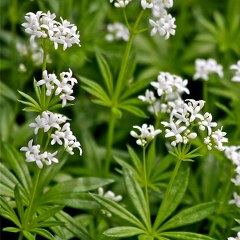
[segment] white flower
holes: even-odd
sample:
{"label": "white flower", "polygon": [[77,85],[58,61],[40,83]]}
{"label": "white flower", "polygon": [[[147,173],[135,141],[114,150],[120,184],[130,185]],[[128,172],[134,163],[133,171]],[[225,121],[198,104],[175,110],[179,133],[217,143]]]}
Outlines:
{"label": "white flower", "polygon": [[240,186],[240,174],[238,174],[235,176],[236,177],[230,180],[234,183],[235,186]]}
{"label": "white flower", "polygon": [[238,231],[237,236],[236,238],[232,237],[230,237],[226,240],[240,240],[240,231],[239,233]]}
{"label": "white flower", "polygon": [[175,22],[175,18],[170,15],[172,14],[166,14],[162,16],[156,21],[149,19],[149,22],[152,27],[151,34],[152,37],[158,33],[162,36],[164,36],[164,39],[168,39],[170,36],[171,35],[175,35],[175,29],[176,27]]}
{"label": "white flower", "polygon": [[[127,6],[131,1],[132,0],[115,0],[114,4],[115,7],[118,8],[123,8]],[[111,4],[114,0],[110,0],[110,2]]]}
{"label": "white flower", "polygon": [[148,88],[145,93],[145,96],[141,95],[137,97],[144,102],[146,102],[150,104],[153,104],[156,100],[155,95],[154,97],[154,92],[149,90]]}
{"label": "white flower", "polygon": [[224,137],[226,134],[226,132],[222,132],[222,128],[220,129],[219,129],[211,134],[211,138],[212,138],[215,145],[214,147],[220,151],[221,151],[225,150],[225,146],[224,148],[223,143],[228,142],[228,139],[225,137]]}
{"label": "white flower", "polygon": [[187,127],[185,126],[179,126],[175,124],[171,119],[169,123],[167,122],[160,122],[165,126],[163,127],[167,127],[171,129],[166,129],[165,132],[165,137],[167,138],[171,137],[175,137],[175,140],[171,142],[172,147],[177,145],[177,143],[182,143],[183,141],[184,140],[182,135],[181,134],[182,132],[186,130]]}
{"label": "white flower", "polygon": [[232,163],[238,166],[240,166],[240,146],[227,146],[225,149],[225,154],[228,159],[232,161]]}
{"label": "white flower", "polygon": [[54,74],[48,74],[47,70],[44,70],[43,73],[43,79],[38,81],[37,84],[37,86],[45,85],[47,90],[46,93],[47,96],[50,96],[52,92],[52,91],[54,88],[54,83],[56,83],[57,79],[56,75]]}
{"label": "white flower", "polygon": [[189,121],[192,122],[197,118],[201,120],[205,119],[204,118],[203,115],[199,113],[202,108],[204,107],[205,101],[201,100],[197,101],[193,99],[186,99],[187,103],[188,102],[186,106],[187,111],[191,114],[190,115]]}
{"label": "white flower", "polygon": [[233,199],[229,201],[229,204],[236,204],[237,207],[240,208],[240,195],[237,194],[237,192],[234,192],[233,195]]}
{"label": "white flower", "polygon": [[130,133],[132,137],[137,138],[137,139],[136,143],[141,146],[143,147],[153,139],[154,139],[156,135],[157,135],[162,132],[161,131],[160,129],[155,130],[153,126],[151,125],[143,124],[142,127],[137,126],[133,126],[133,128],[135,128],[139,130],[140,132],[140,134],[138,134],[134,131],[132,130]]}
{"label": "white flower", "polygon": [[153,6],[152,0],[141,0],[141,5],[143,9],[150,8],[154,7]]}
{"label": "white flower", "polygon": [[198,123],[199,125],[199,129],[202,131],[204,131],[207,126],[208,131],[208,135],[211,135],[212,131],[212,128],[217,126],[217,123],[216,122],[212,122],[212,114],[207,112],[203,115],[203,120]]}
{"label": "white flower", "polygon": [[157,78],[157,82],[151,82],[151,85],[158,90],[157,91],[157,92],[159,96],[165,96],[166,100],[174,100],[182,98],[179,96],[184,93],[184,92],[188,94],[189,94],[189,90],[186,87],[186,86],[188,82],[187,80],[184,80],[180,77],[176,75],[171,74],[167,72],[160,72]]}
{"label": "white flower", "polygon": [[106,35],[105,39],[110,42],[116,40],[123,40],[127,42],[129,39],[129,32],[127,27],[123,24],[119,22],[115,22],[115,23],[107,25],[108,34]]}
{"label": "white flower", "polygon": [[235,70],[235,75],[231,80],[236,82],[240,82],[240,61],[239,59],[236,65],[231,65],[230,68],[231,70]]}
{"label": "white flower", "polygon": [[59,162],[57,158],[55,158],[55,156],[57,153],[57,151],[53,153],[45,152],[41,154],[40,149],[40,145],[32,145],[33,143],[33,139],[32,139],[28,142],[28,146],[27,147],[23,147],[19,150],[21,151],[25,151],[26,152],[25,157],[26,155],[26,161],[29,162],[36,162],[37,166],[40,168],[42,168],[44,162],[46,165],[50,165],[53,163],[51,162],[57,163]]}
{"label": "white flower", "polygon": [[211,59],[206,60],[202,59],[197,59],[195,62],[195,73],[193,77],[194,80],[202,78],[204,80],[209,80],[209,74],[214,73],[218,74],[218,75],[221,79],[223,76],[223,69],[222,65],[218,64],[216,61],[216,60],[209,58]]}

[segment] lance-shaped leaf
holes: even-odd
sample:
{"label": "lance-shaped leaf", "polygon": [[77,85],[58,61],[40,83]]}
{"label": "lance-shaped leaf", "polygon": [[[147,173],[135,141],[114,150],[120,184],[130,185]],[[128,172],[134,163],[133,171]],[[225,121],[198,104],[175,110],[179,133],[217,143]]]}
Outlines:
{"label": "lance-shaped leaf", "polygon": [[213,202],[209,202],[207,203],[202,203],[189,208],[183,210],[179,213],[173,217],[164,224],[159,228],[159,231],[164,231],[168,230],[194,223],[204,219],[215,211],[218,205],[218,203]]}
{"label": "lance-shaped leaf", "polygon": [[4,229],[3,227],[3,231],[16,233],[21,231],[20,230],[19,228],[11,227],[5,227]]}
{"label": "lance-shaped leaf", "polygon": [[120,102],[119,108],[123,110],[127,111],[139,117],[143,118],[147,118],[148,116],[139,108],[135,106],[122,102],[121,104]]}
{"label": "lance-shaped leaf", "polygon": [[29,95],[24,93],[25,92],[18,91],[24,98],[28,100],[28,101],[17,100],[20,102],[26,105],[36,109],[36,111],[40,111],[41,109],[41,108],[38,102],[33,98]]}
{"label": "lance-shaped leaf", "polygon": [[154,224],[154,229],[157,229],[165,219],[167,219],[176,209],[180,203],[182,199],[187,188],[189,177],[189,169],[185,170],[184,170],[180,168],[179,172],[174,180],[168,196],[168,198],[164,198],[162,202],[158,211],[157,217]]}
{"label": "lance-shaped leaf", "polygon": [[201,234],[199,234],[188,232],[163,232],[165,233],[161,233],[161,236],[165,237],[169,237],[169,239],[184,240],[216,240],[212,238]]}
{"label": "lance-shaped leaf", "polygon": [[101,85],[91,80],[84,77],[80,76],[80,80],[85,84],[82,87],[83,89],[100,100],[106,104],[106,106],[111,106],[111,101],[108,95],[105,91],[101,86]]}
{"label": "lance-shaped leaf", "polygon": [[129,153],[131,157],[131,159],[135,167],[139,173],[142,173],[143,171],[143,165],[139,157],[136,152],[135,152],[133,148],[131,148],[128,144],[127,147]]}
{"label": "lance-shaped leaf", "polygon": [[0,215],[5,218],[11,221],[20,228],[21,228],[21,224],[18,218],[18,217],[11,206],[9,204],[3,197],[0,197]]}
{"label": "lance-shaped leaf", "polygon": [[0,81],[0,94],[5,97],[14,101],[18,100],[17,99],[16,93],[8,86],[6,84],[5,85],[3,81]]}
{"label": "lance-shaped leaf", "polygon": [[54,240],[54,237],[48,230],[40,228],[35,228],[30,231],[32,232],[44,237],[44,238],[52,240],[53,238]]}
{"label": "lance-shaped leaf", "polygon": [[24,209],[21,195],[20,194],[19,188],[17,184],[14,190],[15,200],[17,208],[17,210],[19,217],[21,221],[22,223],[23,221],[24,213]]}
{"label": "lance-shaped leaf", "polygon": [[46,201],[50,198],[58,200],[58,199],[67,197],[69,194],[79,192],[87,192],[98,188],[105,185],[109,184],[113,182],[113,180],[109,179],[105,179],[94,177],[81,177],[83,178],[78,178],[71,180],[62,182],[55,185],[54,187],[50,188],[48,192],[43,196],[42,201]]}
{"label": "lance-shaped leaf", "polygon": [[111,228],[103,232],[104,235],[111,237],[130,237],[141,234],[145,233],[145,231],[139,228],[126,226],[121,226],[123,227],[117,227]]}
{"label": "lance-shaped leaf", "polygon": [[140,222],[138,218],[137,218],[131,213],[119,204],[108,198],[93,194],[90,193],[91,196],[105,209],[106,209],[112,213],[117,217],[124,220],[129,223],[133,225],[142,229],[145,229],[144,225]]}
{"label": "lance-shaped leaf", "polygon": [[82,240],[93,240],[86,230],[76,222],[74,218],[73,218],[68,214],[62,211],[58,212],[55,217],[56,219],[65,223],[64,227],[68,228],[66,229],[75,235],[75,237],[76,237]]}
{"label": "lance-shaped leaf", "polygon": [[98,52],[97,51],[96,56],[97,62],[103,78],[105,82],[109,95],[111,96],[113,92],[113,80],[111,71],[109,66],[105,58]]}
{"label": "lance-shaped leaf", "polygon": [[24,230],[23,233],[24,237],[28,240],[35,240],[35,235],[34,235],[29,232]]}
{"label": "lance-shaped leaf", "polygon": [[130,199],[131,199],[132,203],[132,204],[144,223],[147,228],[149,229],[151,228],[150,223],[148,220],[148,216],[147,209],[150,207],[148,206],[142,190],[138,183],[131,172],[126,169],[123,169],[124,175],[124,179],[126,188]]}

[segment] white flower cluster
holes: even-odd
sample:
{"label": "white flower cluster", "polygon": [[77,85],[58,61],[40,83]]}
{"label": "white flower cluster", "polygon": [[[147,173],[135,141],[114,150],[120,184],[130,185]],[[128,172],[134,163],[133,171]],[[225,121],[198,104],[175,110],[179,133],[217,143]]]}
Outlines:
{"label": "white flower cluster", "polygon": [[134,131],[132,130],[130,133],[132,137],[137,138],[137,139],[136,143],[141,146],[143,147],[147,144],[152,140],[154,139],[156,135],[157,135],[162,132],[161,131],[160,129],[155,130],[153,126],[151,125],[143,124],[142,127],[137,126],[133,126],[133,128],[135,128],[139,130],[140,132],[140,134],[138,134]]}
{"label": "white flower cluster", "polygon": [[[108,191],[104,193],[104,189],[101,187],[99,187],[98,190],[98,195],[112,200],[116,202],[118,202],[122,200],[122,196],[120,195],[115,195],[115,193],[111,191]],[[110,212],[104,209],[101,210],[103,214],[105,214],[109,217],[113,216],[112,215]]]}
{"label": "white flower cluster", "polygon": [[124,8],[132,1],[130,0],[110,0],[110,3],[114,2],[114,6],[117,8]]}
{"label": "white flower cluster", "polygon": [[209,80],[209,74],[216,73],[221,79],[223,76],[223,69],[222,65],[218,64],[215,59],[211,59],[211,58],[206,60],[202,59],[196,59],[195,64],[195,73],[193,77],[194,80],[198,79]]}
{"label": "white flower cluster", "polygon": [[151,85],[157,90],[157,94],[160,98],[158,99],[155,97],[154,92],[147,89],[145,93],[145,96],[139,96],[138,98],[144,102],[146,102],[150,104],[149,111],[153,113],[157,116],[161,110],[161,112],[166,112],[170,113],[172,109],[182,106],[183,102],[180,96],[184,93],[189,94],[189,89],[186,87],[188,83],[188,80],[184,80],[180,77],[176,75],[171,74],[167,72],[161,72],[158,76],[156,82],[151,82]]}
{"label": "white flower cluster", "polygon": [[175,19],[172,15],[168,13],[166,9],[172,7],[173,5],[173,0],[141,0],[141,4],[143,8],[143,9],[150,8],[152,9],[152,14],[154,18],[154,20],[149,18],[149,22],[152,28],[151,32],[151,36],[155,36],[158,32],[161,36],[164,36],[164,39],[168,39],[171,35],[175,35],[175,30],[176,26],[175,23]]}
{"label": "white flower cluster", "polygon": [[235,75],[232,79],[232,81],[239,82],[240,82],[240,60],[238,60],[237,64],[233,65],[230,66],[231,71],[232,70],[235,70]]}
{"label": "white flower cluster", "polygon": [[56,16],[55,14],[51,14],[49,11],[46,13],[41,12],[43,11],[38,11],[36,14],[31,12],[27,13],[25,17],[26,21],[26,22],[21,25],[25,28],[25,32],[31,35],[30,40],[32,42],[34,41],[36,37],[39,38],[47,38],[52,42],[54,43],[54,46],[56,50],[58,48],[58,44],[62,44],[63,46],[63,50],[65,50],[69,47],[70,47],[74,44],[76,44],[80,46],[80,39],[79,41],[80,35],[78,31],[77,32],[77,27],[66,20],[61,19],[61,23],[55,20]]}
{"label": "white flower cluster", "polygon": [[60,81],[55,74],[48,74],[47,70],[46,69],[43,73],[43,79],[38,81],[37,84],[38,86],[45,85],[46,87],[46,95],[49,96],[51,95],[53,91],[55,91],[55,95],[60,95],[60,99],[62,100],[62,107],[66,106],[67,102],[67,101],[71,101],[75,99],[71,94],[73,93],[73,87],[76,82],[77,84],[77,80],[76,79],[72,77],[72,72],[70,68],[69,71],[70,72],[64,72],[60,73]]}
{"label": "white flower cluster", "polygon": [[240,240],[240,232],[238,232],[236,237],[234,238],[235,237],[230,237],[226,240]]}
{"label": "white flower cluster", "polygon": [[[234,145],[226,147],[225,152],[226,157],[230,160],[231,160],[232,164],[237,168],[235,168],[236,176],[232,179],[231,180],[234,184],[234,185],[239,187],[240,185],[240,146],[235,146]],[[234,198],[228,203],[232,204],[236,204],[240,209],[240,196],[235,192],[233,196]]]}
{"label": "white flower cluster", "polygon": [[[27,59],[30,55],[32,63],[36,66],[41,66],[41,65],[43,61],[43,51],[38,45],[36,42],[30,42],[30,44],[26,45],[27,44],[23,44],[19,42],[16,44],[16,48],[20,56],[24,58],[25,57],[27,57]],[[19,71],[21,71],[23,70],[23,66],[22,63],[20,67],[19,65]],[[47,60],[47,62],[51,62],[51,60],[48,55]],[[25,70],[25,71],[27,70],[25,65],[24,64]]]}
{"label": "white flower cluster", "polygon": [[[39,134],[38,133],[39,129],[43,129],[45,133],[48,132],[51,138],[51,145],[59,144],[64,146],[65,151],[72,155],[74,154],[73,149],[78,148],[81,156],[82,155],[82,151],[80,143],[78,142],[76,138],[73,134],[70,128],[70,124],[67,122],[67,118],[61,114],[53,113],[49,111],[45,111],[40,115],[35,118],[35,122],[30,124],[30,127],[34,128],[35,135]],[[26,151],[26,161],[31,162],[35,161],[38,167],[42,168],[44,163],[47,165],[51,165],[52,161],[56,163],[59,161],[54,157],[57,153],[57,151],[52,154],[47,152],[41,153],[40,150],[40,145],[32,145],[34,139],[31,139],[28,144],[28,147],[23,147],[19,150]],[[60,125],[65,124],[62,126]]]}
{"label": "white flower cluster", "polygon": [[204,105],[204,101],[202,100],[197,101],[192,99],[187,99],[186,102],[173,109],[170,115],[170,122],[160,122],[166,127],[165,134],[165,138],[173,137],[174,139],[171,143],[172,146],[176,146],[178,143],[182,143],[187,144],[189,140],[197,137],[197,132],[194,132],[193,129],[194,126],[198,126],[199,130],[203,131],[207,128],[207,135],[204,139],[204,142],[207,146],[210,151],[213,147],[221,151],[222,151],[226,148],[222,145],[229,140],[225,137],[223,137],[227,134],[220,129],[213,131],[211,129],[217,127],[217,123],[212,121],[212,115],[207,112],[203,114],[200,113]]}
{"label": "white flower cluster", "polygon": [[111,42],[115,40],[122,40],[127,42],[129,39],[129,33],[128,29],[124,24],[117,22],[116,22],[112,24],[108,24],[107,27],[108,33],[105,38],[107,41]]}
{"label": "white flower cluster", "polygon": [[26,152],[25,157],[26,155],[26,161],[29,162],[36,162],[37,166],[40,168],[44,167],[43,166],[43,164],[50,165],[53,163],[57,163],[59,162],[57,158],[55,158],[55,156],[57,153],[57,151],[53,153],[46,152],[46,151],[42,153],[40,151],[40,145],[32,145],[33,143],[33,139],[32,139],[28,142],[28,146],[27,147],[23,147],[19,150],[21,151],[25,151]]}

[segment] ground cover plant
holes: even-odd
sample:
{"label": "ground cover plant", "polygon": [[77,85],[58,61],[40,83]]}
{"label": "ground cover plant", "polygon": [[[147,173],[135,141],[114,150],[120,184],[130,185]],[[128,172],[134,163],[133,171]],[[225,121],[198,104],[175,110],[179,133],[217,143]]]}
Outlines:
{"label": "ground cover plant", "polygon": [[1,158],[0,167],[1,239],[61,239],[102,240],[107,239],[170,240],[240,240],[240,13],[240,2],[236,0],[221,1],[157,0],[60,0],[13,1],[2,0],[1,5],[1,32],[0,133]]}

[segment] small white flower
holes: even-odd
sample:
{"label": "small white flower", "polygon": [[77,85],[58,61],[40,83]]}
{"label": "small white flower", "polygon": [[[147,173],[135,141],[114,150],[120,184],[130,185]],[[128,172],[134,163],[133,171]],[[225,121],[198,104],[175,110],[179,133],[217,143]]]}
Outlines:
{"label": "small white flower", "polygon": [[127,27],[123,24],[119,22],[116,22],[112,24],[108,24],[107,27],[108,33],[105,38],[107,41],[111,42],[115,40],[122,40],[126,42],[129,40],[129,32]]}
{"label": "small white flower", "polygon": [[151,125],[143,124],[142,127],[137,126],[133,126],[133,128],[135,128],[139,130],[140,132],[140,134],[139,134],[132,130],[130,133],[131,136],[138,139],[137,140],[136,143],[139,145],[143,147],[153,139],[154,139],[156,135],[157,135],[162,132],[161,131],[160,129],[155,130],[153,126]]}
{"label": "small white flower", "polygon": [[239,59],[236,65],[231,65],[230,68],[231,70],[235,70],[235,74],[233,78],[231,80],[236,82],[240,82],[240,61]]}
{"label": "small white flower", "polygon": [[156,101],[156,97],[154,96],[154,92],[147,89],[145,93],[145,96],[142,95],[137,97],[144,102],[146,102],[150,104],[152,104]]}
{"label": "small white flower", "polygon": [[230,237],[226,240],[240,240],[240,232],[238,232],[236,237],[234,238],[235,237]]}
{"label": "small white flower", "polygon": [[212,114],[207,112],[203,115],[203,117],[204,119],[198,123],[199,125],[199,129],[202,131],[204,131],[206,127],[208,130],[208,135],[211,135],[212,132],[212,128],[217,126],[217,123],[216,122],[212,122]]}
{"label": "small white flower", "polygon": [[143,9],[150,8],[154,7],[153,6],[152,0],[141,0],[141,5]]}
{"label": "small white flower", "polygon": [[169,38],[171,34],[172,35],[175,35],[175,30],[176,26],[175,23],[175,19],[171,14],[167,14],[163,16],[162,16],[156,21],[149,19],[149,22],[152,27],[151,34],[151,36],[153,36],[159,33],[162,37],[163,35],[165,40]]}
{"label": "small white flower", "polygon": [[219,129],[211,134],[211,138],[212,138],[215,145],[213,146],[220,151],[224,151],[225,149],[224,145],[223,147],[223,143],[229,142],[227,141],[229,140],[225,137],[224,137],[226,134],[226,132],[222,132],[222,128],[220,129]]}
{"label": "small white flower", "polygon": [[198,79],[209,80],[209,74],[216,73],[221,79],[223,76],[223,69],[222,65],[218,64],[216,61],[216,60],[209,58],[211,59],[206,60],[202,59],[197,59],[195,62],[195,73],[193,77],[194,80]]}
{"label": "small white flower", "polygon": [[225,154],[228,159],[232,161],[232,163],[238,166],[240,166],[240,146],[227,146],[225,149]]}
{"label": "small white flower", "polygon": [[171,142],[172,147],[173,146],[175,146],[179,143],[182,143],[183,141],[184,140],[182,135],[183,131],[185,131],[187,127],[185,126],[179,126],[175,124],[171,119],[169,123],[167,122],[160,122],[165,126],[163,127],[167,127],[170,129],[166,129],[165,132],[165,137],[167,138],[171,137],[175,137],[175,140]]}
{"label": "small white flower", "polygon": [[236,177],[230,180],[234,183],[235,186],[240,186],[240,174],[238,174],[235,176]]}
{"label": "small white flower", "polygon": [[113,1],[115,0],[110,0],[110,3],[114,2],[114,6],[117,8],[124,8],[132,1],[130,0],[117,0]]}
{"label": "small white flower", "polygon": [[240,208],[240,195],[237,194],[237,192],[234,192],[233,195],[233,199],[229,201],[229,204],[236,204],[237,207]]}

